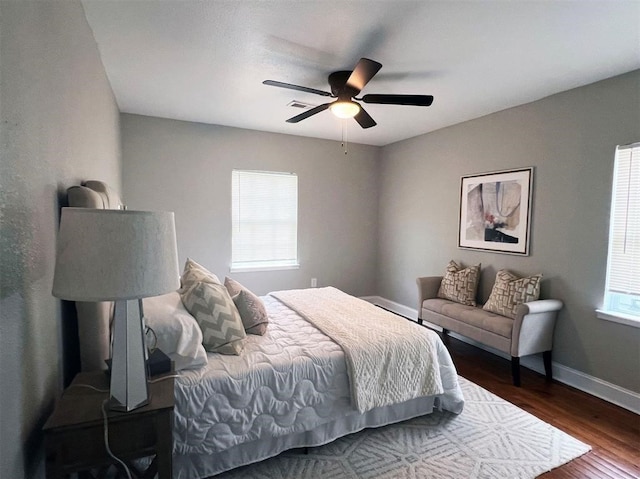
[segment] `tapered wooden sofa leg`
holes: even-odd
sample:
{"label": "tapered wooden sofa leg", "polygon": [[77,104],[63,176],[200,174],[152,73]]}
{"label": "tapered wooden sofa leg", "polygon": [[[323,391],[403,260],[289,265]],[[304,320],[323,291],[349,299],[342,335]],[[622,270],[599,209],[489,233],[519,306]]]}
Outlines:
{"label": "tapered wooden sofa leg", "polygon": [[512,357],[511,360],[511,367],[512,371],[513,385],[517,387],[520,387],[521,383],[520,378],[520,358],[518,357]]}
{"label": "tapered wooden sofa leg", "polygon": [[550,350],[548,351],[544,351],[543,354],[543,360],[545,371],[545,373],[547,381],[551,381],[552,379],[552,351]]}

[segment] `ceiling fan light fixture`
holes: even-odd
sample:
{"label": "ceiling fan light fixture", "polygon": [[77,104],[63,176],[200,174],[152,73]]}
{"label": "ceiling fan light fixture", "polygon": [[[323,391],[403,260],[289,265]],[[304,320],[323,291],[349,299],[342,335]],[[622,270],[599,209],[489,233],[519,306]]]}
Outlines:
{"label": "ceiling fan light fixture", "polygon": [[346,119],[355,117],[360,111],[360,106],[356,103],[352,101],[348,100],[340,100],[331,104],[330,109],[335,116],[339,118]]}
{"label": "ceiling fan light fixture", "polygon": [[375,121],[360,104],[352,100],[352,97],[364,103],[397,105],[430,106],[433,101],[433,95],[381,94],[366,94],[361,98],[357,97],[363,89],[382,67],[380,63],[367,58],[361,58],[352,71],[342,70],[329,73],[328,80],[331,93],[313,88],[270,80],[262,81],[266,85],[283,88],[335,98],[333,102],[327,102],[309,109],[286,120],[287,123],[297,123],[321,112],[330,109],[336,117],[343,119],[354,118],[359,125],[364,129],[370,128],[377,125]]}

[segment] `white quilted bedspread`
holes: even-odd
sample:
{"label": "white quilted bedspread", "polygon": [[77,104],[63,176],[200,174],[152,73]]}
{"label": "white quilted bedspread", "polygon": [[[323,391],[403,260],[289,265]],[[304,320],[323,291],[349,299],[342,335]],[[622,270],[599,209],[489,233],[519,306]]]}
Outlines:
{"label": "white quilted bedspread", "polygon": [[233,356],[210,353],[208,364],[201,369],[180,371],[175,390],[174,450],[181,455],[218,453],[239,444],[297,433],[334,420],[351,410],[347,375],[343,351],[337,344],[307,321],[274,298],[265,295],[263,299],[270,315],[270,322],[265,336],[247,335],[241,356]]}
{"label": "white quilted bedspread", "polygon": [[[200,479],[246,464],[274,456],[286,449],[324,444],[346,434],[358,431],[365,427],[377,427],[429,413],[435,407],[458,413],[462,411],[464,401],[452,360],[441,341],[436,342],[436,358],[432,359],[434,367],[439,371],[445,393],[422,397],[391,406],[375,408],[361,415],[355,408],[351,399],[346,357],[342,347],[308,321],[273,296],[263,298],[271,321],[264,336],[248,335],[244,342],[245,347],[240,356],[229,356],[208,352],[208,364],[199,369],[179,371],[175,386],[173,477],[177,479]],[[426,329],[406,321],[411,328],[397,339],[405,342],[410,336],[428,333]],[[412,373],[416,374],[417,363],[399,358]],[[385,326],[389,330],[395,330],[395,326]],[[428,357],[427,349],[421,355]],[[385,369],[391,371],[391,363]]]}
{"label": "white quilted bedspread", "polygon": [[349,295],[333,287],[292,290],[270,293],[305,318],[341,346],[345,353],[354,407],[361,413],[379,407],[402,402],[418,397],[442,394],[443,390],[437,353],[437,336],[431,331],[418,327],[407,320],[367,302]]}

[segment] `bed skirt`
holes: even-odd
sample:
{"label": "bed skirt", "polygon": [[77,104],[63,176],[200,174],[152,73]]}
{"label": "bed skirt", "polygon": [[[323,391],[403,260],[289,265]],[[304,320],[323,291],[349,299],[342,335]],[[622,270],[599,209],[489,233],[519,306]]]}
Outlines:
{"label": "bed skirt", "polygon": [[261,461],[277,455],[286,450],[303,447],[310,447],[323,445],[333,441],[338,438],[371,427],[378,427],[407,420],[416,417],[431,413],[435,407],[439,407],[440,397],[421,397],[400,404],[372,409],[363,414],[354,413],[317,427],[311,430],[286,436],[268,438],[238,445],[219,453],[213,454],[174,454],[173,461],[173,478],[178,479],[198,479],[214,475],[244,465]]}

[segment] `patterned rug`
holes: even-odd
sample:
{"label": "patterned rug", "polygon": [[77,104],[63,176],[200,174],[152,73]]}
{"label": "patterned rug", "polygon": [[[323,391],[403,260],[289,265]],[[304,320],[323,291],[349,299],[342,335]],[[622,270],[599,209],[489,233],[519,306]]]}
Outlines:
{"label": "patterned rug", "polygon": [[216,479],[329,479],[333,478],[370,479],[396,478],[479,479],[532,479],[587,452],[592,448],[460,376],[460,382],[466,399],[464,412],[459,415],[443,412],[438,412],[401,423],[375,429],[368,429],[337,440],[327,445],[309,449],[308,455],[299,450],[286,452],[274,458],[215,476]]}

